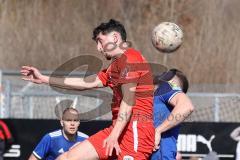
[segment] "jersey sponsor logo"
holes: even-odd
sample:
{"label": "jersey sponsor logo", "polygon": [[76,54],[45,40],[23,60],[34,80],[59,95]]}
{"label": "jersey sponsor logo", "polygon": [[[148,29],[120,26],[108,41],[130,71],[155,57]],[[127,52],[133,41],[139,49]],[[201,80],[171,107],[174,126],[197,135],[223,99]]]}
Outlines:
{"label": "jersey sponsor logo", "polygon": [[128,76],[129,68],[127,67],[125,67],[121,73],[120,76],[122,78],[128,78]]}
{"label": "jersey sponsor logo", "polygon": [[135,159],[131,156],[127,155],[123,157],[123,160],[133,160]]}
{"label": "jersey sponsor logo", "polygon": [[181,133],[178,137],[178,142],[177,146],[179,151],[192,152],[196,152],[197,150],[197,143],[201,143],[205,144],[209,151],[209,152],[213,151],[212,146],[212,142],[215,137],[215,135],[213,135],[208,139],[201,135],[187,134],[188,135],[182,134]]}

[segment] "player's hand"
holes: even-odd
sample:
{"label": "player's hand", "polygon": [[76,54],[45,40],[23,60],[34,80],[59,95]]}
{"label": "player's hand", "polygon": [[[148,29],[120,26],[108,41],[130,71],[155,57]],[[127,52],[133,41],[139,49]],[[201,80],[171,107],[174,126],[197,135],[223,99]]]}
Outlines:
{"label": "player's hand", "polygon": [[116,153],[118,156],[121,151],[118,143],[118,138],[112,134],[111,134],[104,140],[103,144],[103,148],[107,149],[106,150],[105,155],[112,156],[113,149],[115,148],[116,152]]}
{"label": "player's hand", "polygon": [[159,132],[156,128],[155,133],[155,140],[154,147],[153,151],[155,151],[159,149],[160,147],[159,143],[160,145],[161,136],[161,132]]}
{"label": "player's hand", "polygon": [[45,82],[45,83],[47,82],[46,77],[47,76],[43,76],[40,72],[39,70],[34,67],[26,66],[22,66],[21,71],[20,70],[21,74],[25,77],[22,77],[23,80],[30,81],[34,83],[40,84]]}

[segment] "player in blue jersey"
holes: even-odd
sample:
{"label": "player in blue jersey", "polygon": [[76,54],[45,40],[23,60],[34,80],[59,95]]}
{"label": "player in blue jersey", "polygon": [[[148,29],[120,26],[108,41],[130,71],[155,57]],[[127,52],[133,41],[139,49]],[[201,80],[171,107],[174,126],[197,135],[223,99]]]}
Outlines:
{"label": "player in blue jersey", "polygon": [[155,146],[154,151],[151,157],[151,160],[175,160],[177,152],[177,141],[179,130],[179,124],[185,119],[193,112],[194,108],[191,101],[185,93],[187,92],[188,88],[188,81],[185,75],[180,71],[176,69],[170,69],[169,71],[155,77],[154,82],[156,89],[154,95],[154,116],[155,136]]}
{"label": "player in blue jersey", "polygon": [[37,160],[41,159],[48,160],[55,160],[58,156],[67,151],[74,145],[77,143],[84,141],[84,140],[89,137],[85,134],[78,131],[78,128],[80,124],[80,120],[79,113],[76,109],[72,108],[67,108],[63,111],[63,115],[61,120],[60,122],[62,127],[63,128],[56,131],[49,133],[44,136],[36,147],[33,152],[29,158],[29,160]]}

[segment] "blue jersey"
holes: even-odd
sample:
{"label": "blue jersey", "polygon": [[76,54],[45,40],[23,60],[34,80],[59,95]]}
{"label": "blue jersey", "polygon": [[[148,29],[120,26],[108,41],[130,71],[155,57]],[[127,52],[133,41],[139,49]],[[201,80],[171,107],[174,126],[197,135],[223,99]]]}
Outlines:
{"label": "blue jersey", "polygon": [[[172,98],[178,93],[182,92],[180,87],[179,87],[172,83],[168,82],[162,82],[157,89],[154,94],[154,124],[155,128],[157,127],[161,124],[168,118],[169,121],[175,117],[170,116],[170,114],[173,109],[173,108],[169,103]],[[161,134],[160,149],[155,152],[152,155],[151,160],[171,160],[176,159],[177,148],[176,143],[177,145],[177,139],[179,131],[179,126],[177,126]]]}
{"label": "blue jersey", "polygon": [[55,160],[58,156],[67,151],[77,142],[85,141],[84,140],[89,137],[85,134],[80,132],[77,132],[77,135],[75,141],[70,141],[66,139],[63,135],[62,130],[59,130],[52,132],[45,135],[41,140],[34,150],[33,153],[38,159],[53,160]]}

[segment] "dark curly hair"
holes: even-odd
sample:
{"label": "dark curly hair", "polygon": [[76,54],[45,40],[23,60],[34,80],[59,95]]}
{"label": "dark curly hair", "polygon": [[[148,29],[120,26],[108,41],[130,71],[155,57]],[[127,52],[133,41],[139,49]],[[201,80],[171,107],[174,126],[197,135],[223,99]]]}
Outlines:
{"label": "dark curly hair", "polygon": [[119,32],[123,41],[126,41],[127,35],[124,27],[120,22],[113,19],[110,19],[109,22],[105,23],[102,23],[97,27],[93,30],[93,35],[92,39],[96,41],[96,37],[101,33],[104,35],[113,31]]}

